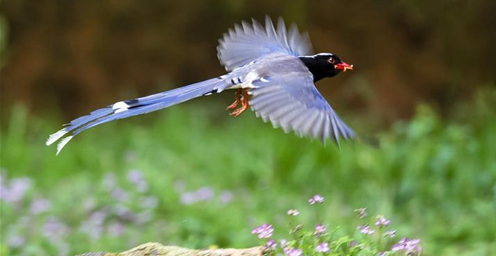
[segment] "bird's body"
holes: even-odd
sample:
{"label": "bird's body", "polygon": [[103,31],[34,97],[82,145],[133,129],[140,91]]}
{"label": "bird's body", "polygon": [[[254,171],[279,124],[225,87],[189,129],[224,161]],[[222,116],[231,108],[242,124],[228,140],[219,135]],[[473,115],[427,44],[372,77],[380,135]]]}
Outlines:
{"label": "bird's body", "polygon": [[330,53],[322,53],[314,55],[306,55],[312,50],[307,36],[300,34],[294,25],[287,31],[281,18],[276,29],[268,17],[265,28],[254,20],[252,25],[244,22],[229,31],[220,42],[218,49],[219,59],[229,73],[218,77],[164,92],[136,99],[121,101],[76,119],[59,131],[51,135],[47,141],[47,146],[59,140],[57,153],[76,135],[89,128],[114,120],[147,113],[172,106],[194,98],[218,93],[230,89],[237,89],[235,102],[227,108],[233,110],[241,103],[241,107],[233,111],[232,115],[238,116],[249,106],[265,121],[270,121],[274,126],[283,128],[285,132],[294,131],[301,136],[313,137],[325,141],[331,136],[337,143],[340,137],[346,139],[355,137],[353,131],[345,125],[314,86],[314,82],[326,77],[330,77],[353,67],[340,60],[337,56]]}

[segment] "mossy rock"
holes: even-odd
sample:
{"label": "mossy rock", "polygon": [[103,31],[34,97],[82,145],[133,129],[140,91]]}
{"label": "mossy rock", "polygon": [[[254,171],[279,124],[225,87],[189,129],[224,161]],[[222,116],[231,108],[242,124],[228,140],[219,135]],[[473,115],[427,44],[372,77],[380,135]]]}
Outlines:
{"label": "mossy rock", "polygon": [[215,249],[199,250],[184,248],[176,246],[165,246],[159,243],[146,243],[126,251],[117,253],[113,252],[91,252],[78,255],[79,256],[263,256],[263,251],[262,247],[257,247],[241,249]]}

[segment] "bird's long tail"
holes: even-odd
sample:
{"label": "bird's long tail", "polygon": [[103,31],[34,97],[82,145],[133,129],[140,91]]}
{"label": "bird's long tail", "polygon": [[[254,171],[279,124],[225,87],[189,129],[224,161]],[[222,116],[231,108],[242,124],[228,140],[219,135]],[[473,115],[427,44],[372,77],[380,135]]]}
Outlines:
{"label": "bird's long tail", "polygon": [[83,131],[98,125],[112,121],[146,113],[169,107],[198,97],[216,92],[216,88],[223,83],[223,79],[218,78],[215,78],[171,90],[136,99],[121,101],[103,108],[96,110],[85,116],[80,117],[66,124],[64,128],[49,136],[46,145],[50,145],[59,140],[57,148],[57,154],[61,151],[66,144],[75,136]]}

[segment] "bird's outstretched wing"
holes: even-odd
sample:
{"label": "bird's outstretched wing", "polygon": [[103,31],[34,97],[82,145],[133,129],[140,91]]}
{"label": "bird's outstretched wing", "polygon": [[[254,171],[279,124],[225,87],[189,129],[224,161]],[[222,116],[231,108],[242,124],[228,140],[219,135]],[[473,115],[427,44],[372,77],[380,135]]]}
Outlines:
{"label": "bird's outstretched wing", "polygon": [[61,151],[64,146],[75,136],[83,131],[98,125],[116,120],[147,113],[169,107],[197,97],[203,96],[216,91],[217,86],[222,85],[226,82],[221,78],[214,78],[205,81],[148,96],[125,101],[121,101],[103,108],[96,110],[85,116],[80,117],[66,124],[64,128],[53,134],[52,133],[45,144],[50,145],[59,140],[60,141],[57,147],[57,154]]}
{"label": "bird's outstretched wing", "polygon": [[230,29],[219,42],[218,51],[218,57],[220,61],[225,67],[227,71],[231,71],[235,69],[243,66],[261,57],[275,53],[283,53],[297,57],[311,54],[312,50],[311,44],[307,33],[301,34],[295,24],[294,24],[287,30],[282,18],[279,18],[276,30],[270,18],[267,15],[266,20],[265,29],[261,24],[254,20],[250,23],[244,22],[235,25],[234,29]]}
{"label": "bird's outstretched wing", "polygon": [[[257,116],[261,117],[265,122],[270,121],[274,127],[280,127],[286,132],[294,131],[298,135],[318,139],[324,143],[328,138],[332,138],[339,146],[339,138],[350,139],[355,137],[354,132],[344,123],[319,92],[314,85],[312,75],[302,66],[301,71],[295,70],[287,70],[287,73],[282,73],[266,76],[252,83],[256,87],[248,92],[252,96],[249,102],[251,107],[255,112]],[[292,64],[287,62],[288,66]],[[293,61],[300,61],[296,59]]]}

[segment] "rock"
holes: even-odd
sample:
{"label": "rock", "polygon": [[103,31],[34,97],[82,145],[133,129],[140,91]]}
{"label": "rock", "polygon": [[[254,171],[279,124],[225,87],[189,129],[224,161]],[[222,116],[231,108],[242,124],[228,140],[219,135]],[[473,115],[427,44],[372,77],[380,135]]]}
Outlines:
{"label": "rock", "polygon": [[76,256],[263,256],[263,251],[262,247],[256,247],[240,249],[213,249],[199,250],[184,248],[176,246],[165,246],[159,243],[146,243],[126,251],[118,253],[102,252],[91,252],[78,255]]}

